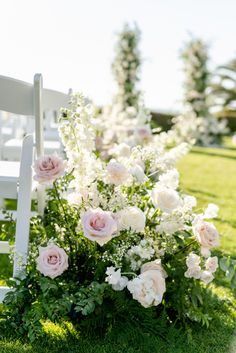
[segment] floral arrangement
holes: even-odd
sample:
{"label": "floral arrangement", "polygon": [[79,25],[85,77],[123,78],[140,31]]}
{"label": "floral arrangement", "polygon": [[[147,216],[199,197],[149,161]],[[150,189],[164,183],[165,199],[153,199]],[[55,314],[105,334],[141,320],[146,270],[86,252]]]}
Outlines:
{"label": "floral arrangement", "polygon": [[212,116],[204,117],[199,116],[198,118],[194,113],[183,113],[183,114],[172,119],[173,125],[172,135],[169,134],[170,139],[177,144],[184,141],[190,144],[197,144],[201,146],[210,146],[222,143],[222,137],[228,134],[229,130],[227,126],[227,119],[218,119]]}
{"label": "floral arrangement", "polygon": [[185,45],[181,56],[184,62],[184,72],[185,76],[184,89],[184,98],[183,102],[185,111],[182,115],[178,116],[173,119],[173,129],[175,133],[174,142],[184,141],[205,146],[221,143],[222,137],[229,132],[226,120],[220,120],[210,115],[209,111],[210,105],[209,83],[210,74],[208,68],[208,47],[201,39],[193,39]]}
{"label": "floral arrangement", "polygon": [[140,39],[140,32],[137,26],[132,27],[126,24],[121,32],[119,33],[116,48],[116,55],[113,62],[112,67],[113,74],[118,86],[118,91],[115,97],[114,103],[120,107],[120,111],[125,111],[127,107],[134,107],[136,108],[139,102],[140,93],[136,86],[140,79],[139,74],[141,63],[141,57],[140,52],[138,46]]}
{"label": "floral arrangement", "polygon": [[177,320],[186,323],[196,321],[207,325],[210,318],[206,286],[212,282],[218,270],[218,259],[214,252],[215,248],[219,246],[220,237],[216,228],[209,220],[217,216],[218,209],[216,205],[210,204],[204,212],[195,214],[196,199],[181,192],[179,188],[179,174],[175,167],[176,160],[183,154],[183,146],[166,151],[159,146],[152,145],[131,147],[125,144],[117,146],[113,155],[107,160],[102,159],[96,147],[96,128],[93,122],[93,110],[89,101],[80,95],[72,96],[70,109],[63,109],[60,121],[60,133],[65,149],[66,161],[56,155],[45,156],[34,163],[35,178],[38,182],[47,185],[47,205],[44,216],[32,218],[29,256],[24,278],[12,284],[16,289],[7,295],[5,302],[5,320],[22,335],[27,334],[32,341],[43,334],[43,321],[48,319],[53,321],[70,320],[81,327],[105,331],[120,320],[124,322],[130,318],[133,323],[154,328],[163,317],[170,323]]}

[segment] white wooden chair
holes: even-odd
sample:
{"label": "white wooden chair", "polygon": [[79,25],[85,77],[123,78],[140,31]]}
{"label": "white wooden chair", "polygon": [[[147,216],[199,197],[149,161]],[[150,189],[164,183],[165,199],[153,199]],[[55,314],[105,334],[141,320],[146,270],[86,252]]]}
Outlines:
{"label": "white wooden chair", "polygon": [[[27,260],[29,237],[29,232],[31,212],[31,200],[32,178],[33,147],[34,144],[32,135],[29,135],[24,138],[21,158],[19,175],[17,178],[18,183],[15,182],[15,178],[9,179],[8,175],[0,175],[0,196],[12,199],[17,199],[17,210],[16,227],[15,238],[14,253],[13,274],[13,278],[20,278],[24,275],[24,271]],[[10,253],[10,245],[8,241],[0,241],[0,254],[6,254]],[[0,302],[2,302],[7,292],[11,291],[11,288],[4,286],[0,286]]]}
{"label": "white wooden chair", "polygon": [[[58,111],[62,106],[67,106],[69,98],[68,95],[55,91],[47,89],[43,89],[42,75],[37,73],[34,77],[34,84],[32,84],[17,80],[8,77],[0,76],[0,110],[1,110],[22,116],[33,116],[35,119],[35,154],[37,158],[42,156],[44,153],[43,122],[43,111],[50,110]],[[14,180],[16,184],[18,181],[20,163],[11,161],[0,161],[0,176],[2,175],[10,180]],[[44,189],[38,185],[37,191],[38,207],[38,212],[42,215],[44,207]]]}

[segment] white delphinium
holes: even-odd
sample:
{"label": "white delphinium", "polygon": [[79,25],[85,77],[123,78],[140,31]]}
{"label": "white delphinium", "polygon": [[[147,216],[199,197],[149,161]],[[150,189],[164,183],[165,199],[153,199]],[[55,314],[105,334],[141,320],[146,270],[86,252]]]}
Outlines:
{"label": "white delphinium", "polygon": [[118,291],[122,291],[126,286],[128,282],[128,278],[125,276],[121,276],[121,269],[116,270],[115,267],[108,267],[106,271],[106,274],[107,276],[105,280],[107,282],[111,285],[112,285],[113,290]]}
{"label": "white delphinium", "polygon": [[70,109],[63,109],[61,115],[59,123],[59,131],[64,146],[68,161],[68,168],[75,178],[71,186],[76,188],[77,191],[82,192],[93,182],[97,175],[98,171],[102,169],[100,162],[93,153],[95,149],[95,132],[93,126],[93,107],[90,101],[79,94],[71,96],[71,105]]}

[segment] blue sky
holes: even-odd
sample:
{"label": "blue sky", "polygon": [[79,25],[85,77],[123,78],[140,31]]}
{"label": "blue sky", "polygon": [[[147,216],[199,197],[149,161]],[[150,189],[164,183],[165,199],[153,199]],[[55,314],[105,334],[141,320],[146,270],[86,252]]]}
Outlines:
{"label": "blue sky", "polygon": [[236,56],[235,40],[236,36],[235,16],[236,12],[236,0],[230,0],[55,0],[9,0],[1,2],[0,11],[1,65],[0,75],[9,76],[31,82],[35,71],[43,74],[45,87],[66,91],[70,88],[81,91],[92,98],[98,104],[104,104],[109,103],[115,88],[110,67],[114,53],[115,35],[122,27],[125,22],[137,22],[142,32],[141,50],[144,60],[142,70],[141,88],[145,93],[145,101],[150,108],[161,109],[175,109],[178,105],[182,95],[182,82],[181,61],[179,57],[179,52],[185,41],[189,39],[189,32],[202,38],[210,44],[211,68],[223,63]]}

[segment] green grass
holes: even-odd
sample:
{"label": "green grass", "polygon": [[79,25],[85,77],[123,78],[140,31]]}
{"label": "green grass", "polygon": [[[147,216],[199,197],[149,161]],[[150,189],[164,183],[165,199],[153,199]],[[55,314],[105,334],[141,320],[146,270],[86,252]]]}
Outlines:
{"label": "green grass", "polygon": [[[121,330],[117,332],[111,332],[104,338],[80,337],[80,333],[74,332],[69,323],[66,328],[49,323],[46,324],[46,336],[44,341],[31,344],[17,340],[8,334],[0,331],[0,353],[7,353],[80,353],[187,353],[236,353],[236,298],[231,290],[218,283],[214,290],[220,300],[212,302],[213,318],[209,329],[202,328],[197,325],[192,325],[192,340],[188,342],[185,333],[171,326],[165,339],[149,334],[141,333],[135,330]],[[236,149],[231,148],[223,149],[194,148],[192,152],[182,159],[178,165],[181,176],[181,188],[188,194],[196,196],[198,200],[198,208],[206,207],[209,202],[217,203],[220,207],[219,218],[214,222],[222,235],[221,249],[236,257]]]}

